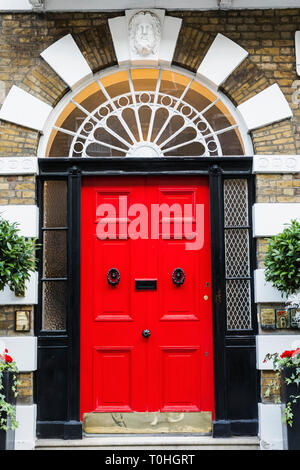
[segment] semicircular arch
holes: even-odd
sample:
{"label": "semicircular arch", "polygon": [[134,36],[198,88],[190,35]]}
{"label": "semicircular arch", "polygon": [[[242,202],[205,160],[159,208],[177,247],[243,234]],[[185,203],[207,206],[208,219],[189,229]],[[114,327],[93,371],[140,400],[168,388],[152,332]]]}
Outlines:
{"label": "semicircular arch", "polygon": [[252,150],[251,140],[244,125],[230,100],[221,93],[214,91],[199,81],[195,75],[177,68],[131,68],[125,69],[113,68],[94,75],[87,83],[68,93],[51,113],[39,145],[39,155],[53,157],[142,156],[213,156],[250,154]]}

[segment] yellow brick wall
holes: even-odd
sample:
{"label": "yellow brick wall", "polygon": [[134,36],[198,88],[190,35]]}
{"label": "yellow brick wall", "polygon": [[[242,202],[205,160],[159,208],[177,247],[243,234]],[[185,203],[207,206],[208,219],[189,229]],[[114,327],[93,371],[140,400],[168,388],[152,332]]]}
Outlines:
{"label": "yellow brick wall", "polygon": [[20,176],[0,176],[0,205],[17,204],[35,204],[35,177],[32,175],[22,175]]}
{"label": "yellow brick wall", "polygon": [[[246,10],[195,12],[167,12],[167,14],[183,18],[183,22],[174,56],[174,64],[195,73],[217,33],[222,33],[249,51],[249,56],[235,71],[223,85],[221,91],[237,106],[275,82],[279,84],[294,113],[293,119],[270,125],[252,132],[253,149],[255,154],[291,154],[300,153],[300,105],[292,102],[297,76],[295,66],[294,33],[300,28],[300,9],[281,10]],[[109,13],[50,13],[36,14],[30,13],[0,14],[0,86],[1,96],[6,94],[14,83],[52,106],[56,105],[69,90],[66,85],[40,57],[41,52],[64,35],[71,33],[94,73],[117,64],[116,58],[107,22],[108,17],[119,16],[121,12]],[[300,202],[299,175],[256,175],[257,202]],[[39,141],[39,133],[10,123],[0,122],[0,156],[21,156],[36,155]],[[35,204],[35,182],[33,176],[15,177],[0,176],[0,204]],[[14,306],[0,307],[0,335],[16,334],[13,330]],[[20,375],[19,398],[20,403],[31,403],[33,376],[29,373]],[[257,246],[258,267],[262,267],[266,246],[266,239],[259,239]],[[270,377],[268,373],[262,373],[262,388],[264,389]]]}
{"label": "yellow brick wall", "polygon": [[[300,153],[300,106],[292,103],[292,96],[295,91],[294,83],[297,79],[295,64],[294,35],[296,30],[300,28],[300,9],[289,9],[285,10],[252,10],[250,15],[248,10],[186,12],[168,12],[168,15],[181,17],[183,22],[174,56],[174,64],[195,72],[217,33],[221,33],[235,41],[249,52],[249,56],[228,79],[221,88],[236,106],[273,83],[278,83],[294,111],[294,118],[265,128],[252,133],[254,148],[256,154],[290,153]],[[0,83],[6,94],[13,84],[20,86],[54,107],[68,90],[66,85],[43,60],[39,55],[43,50],[64,35],[71,33],[94,72],[117,64],[116,58],[107,22],[108,17],[117,16],[123,13],[75,13],[15,14],[0,14],[0,46],[1,56]],[[38,143],[38,133],[6,123],[0,123],[0,155],[35,155]]]}

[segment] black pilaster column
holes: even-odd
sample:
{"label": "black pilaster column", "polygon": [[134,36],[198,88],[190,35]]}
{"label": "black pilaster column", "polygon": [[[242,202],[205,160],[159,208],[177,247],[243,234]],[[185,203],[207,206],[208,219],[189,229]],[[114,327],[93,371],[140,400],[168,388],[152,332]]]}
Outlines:
{"label": "black pilaster column", "polygon": [[80,420],[80,242],[81,220],[81,172],[75,165],[69,169],[68,182],[68,225],[69,229],[68,238],[68,307],[67,329],[69,334],[68,357],[68,420],[64,425],[64,439],[77,439],[82,437],[82,426]]}

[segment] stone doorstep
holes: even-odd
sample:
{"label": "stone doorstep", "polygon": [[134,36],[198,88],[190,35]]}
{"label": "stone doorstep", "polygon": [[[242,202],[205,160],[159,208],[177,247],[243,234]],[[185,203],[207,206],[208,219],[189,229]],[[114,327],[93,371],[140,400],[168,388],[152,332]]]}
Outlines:
{"label": "stone doorstep", "polygon": [[259,450],[259,439],[255,437],[212,438],[211,436],[173,436],[117,435],[118,436],[100,437],[85,437],[81,440],[45,439],[37,439],[35,449],[38,450],[77,450],[81,449],[92,450],[158,450],[162,449],[171,450],[214,450]]}

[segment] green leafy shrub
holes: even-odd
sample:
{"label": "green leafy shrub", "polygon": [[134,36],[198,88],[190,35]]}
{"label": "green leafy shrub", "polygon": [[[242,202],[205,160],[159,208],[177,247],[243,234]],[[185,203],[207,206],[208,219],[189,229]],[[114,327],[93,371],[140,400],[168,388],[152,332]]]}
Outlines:
{"label": "green leafy shrub", "polygon": [[35,271],[36,267],[35,254],[35,250],[36,246],[35,239],[27,239],[23,236],[19,236],[19,230],[17,227],[18,223],[11,223],[4,219],[0,215],[0,292],[6,285],[19,296],[24,295],[25,287],[25,282],[29,279],[31,271]]}
{"label": "green leafy shrub", "polygon": [[283,231],[279,234],[270,238],[265,259],[265,265],[266,269],[265,274],[266,280],[271,282],[273,286],[283,293],[290,294],[296,293],[300,288],[300,222],[297,220],[292,220]]}

